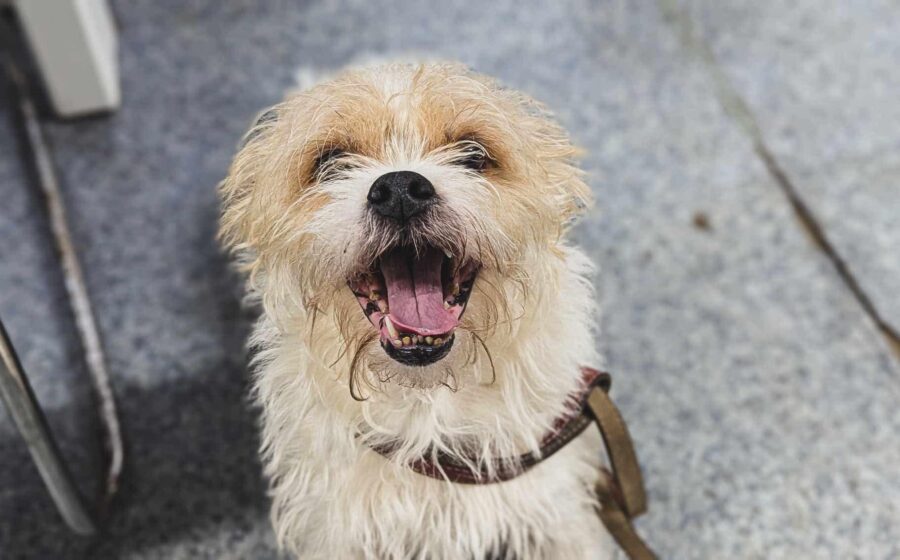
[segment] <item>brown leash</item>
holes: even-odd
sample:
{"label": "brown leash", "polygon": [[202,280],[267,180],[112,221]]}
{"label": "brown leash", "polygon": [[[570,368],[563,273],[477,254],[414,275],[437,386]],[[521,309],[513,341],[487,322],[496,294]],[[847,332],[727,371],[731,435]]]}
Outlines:
{"label": "brown leash", "polygon": [[605,381],[591,390],[587,401],[588,407],[602,435],[612,469],[601,467],[600,476],[595,487],[599,500],[598,515],[604,525],[628,557],[633,560],[655,560],[656,556],[636,531],[632,519],[644,513],[648,509],[641,471],[627,427],[617,408],[608,395],[611,379],[608,373],[600,372]]}
{"label": "brown leash", "polygon": [[[489,464],[483,464],[474,457],[464,461],[458,458],[439,452],[412,462],[407,466],[417,473],[437,479],[466,484],[486,484],[502,482],[519,476],[558,451],[580,434],[593,422],[600,430],[612,468],[601,467],[598,480],[595,486],[600,506],[597,510],[598,517],[630,560],[655,560],[656,556],[636,532],[632,519],[644,513],[647,508],[642,476],[631,439],[624,420],[608,394],[611,384],[610,374],[592,368],[582,367],[583,382],[580,391],[571,398],[575,406],[555,422],[553,430],[543,438],[539,455],[528,453],[512,459],[497,459]],[[398,446],[387,444],[370,446],[375,451],[389,459]]]}

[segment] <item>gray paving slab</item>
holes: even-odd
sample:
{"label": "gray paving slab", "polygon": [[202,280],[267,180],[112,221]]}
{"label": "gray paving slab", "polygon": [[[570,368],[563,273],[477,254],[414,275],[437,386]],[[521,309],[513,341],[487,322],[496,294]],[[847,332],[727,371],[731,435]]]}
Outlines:
{"label": "gray paving slab", "polygon": [[737,91],[744,97],[764,134],[765,141],[887,322],[900,333],[900,258],[895,241],[900,238],[900,177],[895,156],[900,148],[900,104],[896,103],[900,84],[897,62],[900,51],[900,12],[896,2],[877,0],[834,4],[825,8],[820,2],[718,2],[693,0],[681,3]]}
{"label": "gray paving slab", "polygon": [[[247,382],[241,345],[250,318],[238,310],[238,283],[215,248],[216,184],[223,174],[238,137],[257,110],[281,97],[297,68],[327,71],[359,58],[420,53],[460,59],[546,101],[584,147],[598,205],[576,230],[576,237],[601,267],[596,284],[604,303],[602,344],[615,377],[615,394],[631,424],[645,468],[652,509],[639,526],[665,558],[895,557],[900,450],[893,442],[899,426],[897,367],[874,329],[825,259],[804,237],[779,191],[756,158],[747,137],[721,109],[706,68],[679,43],[678,30],[649,3],[571,1],[528,5],[511,2],[486,3],[475,10],[466,2],[425,3],[188,1],[178,2],[116,1],[121,30],[124,106],[115,116],[49,127],[109,354],[129,444],[130,469],[107,534],[88,547],[56,528],[46,511],[7,518],[8,494],[0,494],[1,525],[11,527],[0,546],[17,558],[70,557],[108,558],[223,557],[223,549],[248,558],[273,556],[266,531],[264,487],[256,461],[254,417],[242,401]],[[2,230],[21,244],[32,237],[33,208]],[[45,264],[14,273],[30,281],[43,273]],[[16,500],[38,500],[39,492],[12,490]],[[13,489],[18,479],[10,473],[0,484]]]}
{"label": "gray paving slab", "polygon": [[[696,57],[679,46],[678,27],[661,25],[658,14],[630,14],[629,48],[638,63],[611,49],[593,59],[595,79],[560,105],[572,107],[582,97],[601,109],[581,109],[571,123],[593,154],[600,217],[580,230],[604,271],[599,282],[606,302],[604,343],[612,370],[620,373],[619,391],[639,441],[653,442],[642,450],[655,508],[644,525],[668,557],[790,558],[795,557],[889,557],[897,552],[893,529],[900,519],[892,484],[900,475],[892,442],[899,419],[895,405],[897,370],[878,335],[837,280],[829,264],[801,234],[778,189],[762,170],[747,138],[720,108],[708,73]],[[599,26],[597,37],[616,36]]]}

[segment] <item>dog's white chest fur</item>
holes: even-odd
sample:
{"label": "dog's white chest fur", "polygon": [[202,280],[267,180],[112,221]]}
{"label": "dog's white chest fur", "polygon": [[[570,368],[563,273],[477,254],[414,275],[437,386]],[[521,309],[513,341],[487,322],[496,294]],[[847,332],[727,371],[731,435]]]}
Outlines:
{"label": "dog's white chest fur", "polygon": [[[593,559],[606,557],[612,547],[588,499],[590,488],[586,487],[597,473],[589,455],[595,454],[600,443],[593,430],[545,463],[514,480],[492,485],[470,486],[432,480],[400,466],[388,465],[382,457],[361,448],[328,457],[308,457],[298,460],[289,476],[297,478],[279,488],[276,500],[284,509],[276,514],[276,529],[300,558],[502,558]],[[318,447],[335,445],[333,441],[322,441],[321,435],[310,434],[312,440],[319,440]]]}

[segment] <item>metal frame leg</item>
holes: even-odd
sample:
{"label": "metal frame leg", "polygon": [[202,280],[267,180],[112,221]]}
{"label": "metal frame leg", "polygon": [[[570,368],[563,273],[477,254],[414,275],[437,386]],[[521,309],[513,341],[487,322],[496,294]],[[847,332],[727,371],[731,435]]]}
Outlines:
{"label": "metal frame leg", "polygon": [[24,440],[46,486],[59,511],[67,523],[76,533],[90,536],[96,532],[96,526],[77,489],[49,429],[45,418],[36,400],[27,378],[1,320],[0,323],[0,393]]}

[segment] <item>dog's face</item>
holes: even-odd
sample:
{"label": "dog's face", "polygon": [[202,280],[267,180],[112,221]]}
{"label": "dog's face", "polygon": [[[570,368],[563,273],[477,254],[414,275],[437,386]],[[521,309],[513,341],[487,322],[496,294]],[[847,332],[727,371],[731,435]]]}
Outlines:
{"label": "dog's face", "polygon": [[[575,152],[563,131],[531,100],[455,65],[391,66],[354,71],[288,99],[265,114],[250,132],[221,189],[224,203],[221,234],[227,245],[241,253],[266,310],[283,327],[303,321],[309,349],[331,364],[346,358],[352,377],[361,372],[381,380],[456,375],[478,352],[509,344],[519,321],[533,319],[542,291],[554,289],[545,272],[559,262],[558,244],[567,222],[587,200],[588,192],[572,159]],[[336,328],[313,327],[323,313]]]}

